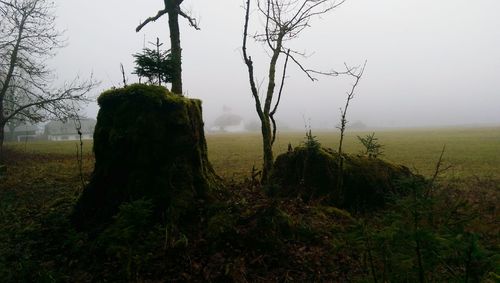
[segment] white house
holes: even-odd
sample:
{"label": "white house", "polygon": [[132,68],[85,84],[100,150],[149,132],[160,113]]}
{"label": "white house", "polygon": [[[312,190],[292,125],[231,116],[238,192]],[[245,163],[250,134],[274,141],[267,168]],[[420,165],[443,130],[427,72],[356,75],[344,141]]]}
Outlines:
{"label": "white house", "polygon": [[[77,130],[78,121],[73,120],[69,120],[65,122],[57,121],[52,121],[46,124],[45,129],[45,134],[48,140],[53,141],[80,140],[80,137]],[[84,140],[88,140],[93,138],[94,129],[96,124],[96,120],[87,118],[80,118],[82,138]]]}

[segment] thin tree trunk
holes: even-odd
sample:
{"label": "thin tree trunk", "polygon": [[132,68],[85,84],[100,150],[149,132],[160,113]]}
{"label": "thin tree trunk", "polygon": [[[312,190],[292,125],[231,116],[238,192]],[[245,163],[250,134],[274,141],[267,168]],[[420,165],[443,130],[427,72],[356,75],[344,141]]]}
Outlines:
{"label": "thin tree trunk", "polygon": [[337,205],[342,205],[344,200],[343,191],[342,193],[343,185],[343,175],[344,159],[342,149],[344,136],[345,126],[345,112],[343,113],[341,121],[340,138],[338,150],[338,168],[337,173],[336,194],[335,192]]}
{"label": "thin tree trunk", "polygon": [[419,209],[416,189],[414,187],[413,191],[414,205],[413,212],[414,230],[415,250],[417,257],[418,268],[419,280],[420,283],[425,283],[425,273],[423,265],[421,250],[420,242],[419,227],[420,216],[418,210]]}
{"label": "thin tree trunk", "polygon": [[176,94],[182,95],[183,92],[182,87],[182,52],[180,40],[180,33],[178,20],[179,14],[178,12],[179,8],[174,2],[172,6],[168,7],[168,20],[170,33],[171,49],[171,53],[173,66],[172,83],[172,92]]}
{"label": "thin tree trunk", "polygon": [[270,121],[269,116],[264,116],[261,120],[261,129],[263,140],[263,160],[262,179],[262,183],[266,183],[270,172],[272,168],[274,157],[273,159],[272,142],[272,133]]}
{"label": "thin tree trunk", "polygon": [[277,43],[272,56],[270,63],[268,77],[268,85],[264,107],[263,111],[263,115],[261,119],[262,128],[263,144],[263,159],[262,183],[266,183],[273,165],[274,160],[272,148],[273,142],[273,131],[271,127],[271,119],[270,115],[272,100],[274,95],[275,87],[276,66],[280,53],[282,47],[282,43],[283,33],[279,33]]}
{"label": "thin tree trunk", "polygon": [[3,162],[3,146],[5,134],[4,132],[5,128],[6,121],[4,120],[3,109],[2,101],[0,101],[0,166]]}
{"label": "thin tree trunk", "polygon": [[3,151],[4,135],[4,125],[3,127],[0,123],[1,130],[0,128],[0,166],[3,162]]}

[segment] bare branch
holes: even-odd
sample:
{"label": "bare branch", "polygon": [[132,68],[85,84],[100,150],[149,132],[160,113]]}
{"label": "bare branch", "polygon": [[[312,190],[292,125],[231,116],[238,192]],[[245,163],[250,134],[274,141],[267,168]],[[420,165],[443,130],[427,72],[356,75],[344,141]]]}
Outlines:
{"label": "bare branch", "polygon": [[147,18],[146,20],[138,25],[136,29],[136,32],[139,32],[142,28],[148,24],[148,23],[157,21],[159,18],[168,13],[169,12],[165,9],[159,11],[158,12],[155,16]]}
{"label": "bare branch", "polygon": [[124,87],[127,87],[127,81],[126,79],[124,67],[122,63],[120,63],[120,69],[122,76],[123,83]]}
{"label": "bare branch", "polygon": [[[339,72],[334,70],[328,71],[319,71],[311,69],[306,68],[302,65],[303,64],[297,60],[294,56],[289,54],[287,50],[288,55],[286,56],[290,58],[308,78],[312,81],[317,81],[318,79],[314,76],[313,75],[334,76],[338,76],[344,74],[348,74],[349,69],[346,70],[348,71],[343,72]],[[282,51],[282,53],[286,53],[284,52]]]}
{"label": "bare branch", "polygon": [[191,27],[195,28],[196,30],[200,30],[200,28],[196,19],[191,17],[186,13],[183,11],[179,9],[178,14],[188,20],[189,23]]}
{"label": "bare branch", "polygon": [[244,26],[243,43],[242,49],[244,60],[248,70],[249,76],[249,80],[251,88],[252,95],[256,103],[256,109],[259,116],[261,119],[263,116],[263,114],[260,100],[258,95],[258,91],[255,82],[254,73],[253,62],[251,58],[247,53],[247,48],[248,26],[249,22],[250,4],[250,0],[247,0]]}
{"label": "bare branch", "polygon": [[[91,79],[88,81],[81,83],[75,79],[69,86],[65,86],[64,88],[53,93],[47,92],[44,94],[36,94],[26,89],[26,94],[30,94],[36,96],[25,103],[17,105],[4,119],[8,121],[26,109],[35,108],[31,110],[37,112],[37,108],[48,112],[57,118],[63,118],[72,114],[73,109],[71,106],[79,102],[85,103],[91,101],[86,96],[92,89],[99,84],[99,83]],[[37,113],[38,117],[49,118],[49,116],[42,113]]]}
{"label": "bare branch", "polygon": [[[135,32],[139,32],[145,26],[151,22],[155,22],[164,15],[169,13],[169,8],[166,4],[164,9],[158,11],[156,15],[148,18],[143,22],[138,25]],[[182,1],[180,1],[174,8],[170,8],[170,9],[175,9],[174,11],[179,15],[188,20],[188,21],[190,25],[191,26],[197,30],[201,30],[196,19],[190,16],[185,12],[183,11],[178,7]]]}
{"label": "bare branch", "polygon": [[[430,183],[429,188],[432,188],[438,176],[444,172],[453,167],[451,166],[447,166],[443,168],[442,169],[443,161],[443,157],[445,152],[446,146],[444,144],[441,152],[432,177]],[[430,189],[426,192],[426,197],[430,193]]]}
{"label": "bare branch", "polygon": [[[364,64],[358,73],[354,72],[354,70],[358,69],[360,67],[349,67],[345,62],[344,64],[346,68],[346,73],[351,76],[355,78],[355,80],[351,87],[350,91],[348,93],[347,91],[347,96],[346,103],[343,109],[341,107],[341,123],[340,127],[338,127],[341,131],[341,142],[342,140],[344,131],[347,123],[347,119],[346,118],[347,112],[350,102],[354,97],[355,95],[355,91],[364,72],[367,62],[366,60]],[[339,146],[339,153],[341,152],[342,146],[342,141]]]}
{"label": "bare branch", "polygon": [[48,60],[55,56],[57,50],[65,45],[62,34],[55,26],[54,2],[49,0],[0,0],[0,126],[0,155],[3,142],[3,126],[11,121],[23,121],[38,122],[53,118],[64,118],[72,115],[75,106],[89,102],[88,93],[98,84],[91,78],[87,81],[80,82],[78,78],[57,90],[53,85],[55,80],[55,74],[47,65]]}
{"label": "bare branch", "polygon": [[283,72],[280,87],[278,94],[278,97],[275,105],[273,109],[270,113],[270,118],[273,124],[273,133],[272,137],[271,144],[274,144],[276,137],[276,133],[277,129],[276,124],[274,117],[280,102],[285,81],[288,62],[290,50],[288,50],[283,69]]}
{"label": "bare branch", "polygon": [[289,50],[286,55],[287,55],[285,61],[284,65],[283,70],[282,78],[279,91],[278,94],[278,98],[276,103],[273,109],[270,113],[272,115],[274,115],[276,113],[281,97],[285,81],[286,76],[286,72],[288,63],[289,55]]}
{"label": "bare branch", "polygon": [[[289,60],[293,61],[313,82],[317,79],[313,75],[323,75],[336,76],[341,73],[335,71],[325,72],[305,68],[293,54],[303,56],[305,55],[284,46],[287,41],[298,37],[300,33],[308,27],[311,17],[318,16],[328,12],[345,1],[338,2],[335,0],[257,0],[257,10],[265,22],[264,31],[256,32],[253,38],[257,41],[264,42],[269,49],[266,48],[266,52],[270,55],[269,68],[267,74],[267,90],[265,96],[265,100],[262,105],[255,85],[253,61],[247,53],[247,47],[248,29],[250,9],[250,0],[246,0],[245,21],[243,36],[243,46],[242,48],[244,60],[248,70],[249,80],[251,89],[255,102],[257,113],[261,121],[261,128],[263,139],[264,162],[262,178],[265,180],[272,166],[273,160],[272,146],[276,137],[276,122],[274,117],[280,102],[286,76],[286,72]],[[273,107],[273,98],[275,97],[276,77],[276,70],[280,57],[283,53],[286,56],[281,83],[276,102]]]}
{"label": "bare branch", "polygon": [[341,115],[340,124],[338,128],[340,131],[340,136],[338,150],[338,170],[337,174],[338,176],[336,186],[337,201],[340,205],[343,201],[343,196],[342,192],[343,182],[343,164],[344,160],[343,151],[343,143],[347,122],[348,122],[346,117],[348,108],[351,100],[354,98],[355,92],[356,87],[357,87],[366,67],[367,61],[365,61],[364,65],[358,73],[353,71],[359,68],[354,68],[350,67],[346,64],[344,64],[346,68],[346,73],[355,78],[355,81],[352,86],[350,91],[347,94],[346,102],[344,108],[340,108]]}

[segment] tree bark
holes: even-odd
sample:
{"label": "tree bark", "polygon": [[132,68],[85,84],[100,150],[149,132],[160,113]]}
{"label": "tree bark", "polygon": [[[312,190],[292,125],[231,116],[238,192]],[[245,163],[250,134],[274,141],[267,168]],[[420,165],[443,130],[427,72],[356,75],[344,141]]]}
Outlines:
{"label": "tree bark", "polygon": [[3,151],[4,135],[4,125],[3,127],[1,123],[0,124],[0,128],[1,126],[0,133],[0,166],[3,162]]}
{"label": "tree bark", "polygon": [[272,148],[272,133],[270,121],[269,116],[264,116],[261,120],[261,131],[263,139],[263,160],[262,179],[262,183],[266,183],[273,165],[274,160]]}
{"label": "tree bark", "polygon": [[180,4],[176,3],[178,1],[172,0],[165,2],[169,4],[166,6],[168,13],[168,20],[170,33],[171,53],[173,63],[172,86],[171,91],[175,94],[182,95],[183,92],[182,87],[182,52],[180,40],[180,33],[178,20],[179,16]]}
{"label": "tree bark", "polygon": [[4,135],[5,137],[4,131],[6,122],[4,118],[4,112],[3,105],[3,101],[0,100],[0,165],[2,164],[3,160],[3,151]]}
{"label": "tree bark", "polygon": [[273,143],[273,131],[271,127],[271,119],[270,114],[272,101],[274,96],[275,86],[276,66],[280,53],[282,46],[282,41],[284,33],[280,32],[277,42],[276,46],[273,52],[273,55],[270,62],[268,76],[268,85],[264,107],[263,114],[261,118],[263,142],[263,161],[262,182],[266,183],[274,162],[272,147]]}

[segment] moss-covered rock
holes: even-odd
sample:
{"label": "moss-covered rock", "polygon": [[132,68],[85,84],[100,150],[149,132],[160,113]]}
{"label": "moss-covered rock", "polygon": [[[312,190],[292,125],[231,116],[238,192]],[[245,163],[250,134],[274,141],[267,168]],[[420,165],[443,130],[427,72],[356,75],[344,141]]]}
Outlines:
{"label": "moss-covered rock", "polygon": [[405,189],[399,185],[401,181],[410,179],[421,180],[420,176],[413,175],[407,167],[391,164],[380,159],[361,156],[344,155],[343,185],[341,193],[343,199],[339,201],[338,195],[335,193],[338,175],[338,154],[328,149],[319,148],[298,147],[277,157],[271,174],[268,191],[272,196],[291,197],[300,197],[306,200],[323,199],[328,203],[337,205],[343,208],[359,211],[383,206],[389,197],[404,193]]}
{"label": "moss-covered rock", "polygon": [[108,90],[97,99],[100,107],[94,134],[95,168],[90,182],[83,192],[75,208],[72,219],[77,227],[84,230],[91,230],[109,222],[122,203],[144,198],[153,200],[156,216],[176,219],[182,216],[189,216],[194,201],[208,199],[213,191],[220,187],[220,182],[207,158],[207,148],[204,134],[200,100],[189,99],[171,94],[163,87],[136,84],[125,88]]}

